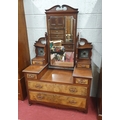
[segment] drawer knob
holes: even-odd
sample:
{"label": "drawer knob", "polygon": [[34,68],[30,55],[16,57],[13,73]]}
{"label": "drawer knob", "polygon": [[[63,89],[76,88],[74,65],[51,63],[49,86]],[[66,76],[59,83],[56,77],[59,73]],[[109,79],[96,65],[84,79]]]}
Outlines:
{"label": "drawer knob", "polygon": [[40,89],[41,88],[44,86],[37,84],[36,83],[35,87]]}
{"label": "drawer knob", "polygon": [[75,88],[70,88],[69,91],[72,92],[77,92],[77,89]]}

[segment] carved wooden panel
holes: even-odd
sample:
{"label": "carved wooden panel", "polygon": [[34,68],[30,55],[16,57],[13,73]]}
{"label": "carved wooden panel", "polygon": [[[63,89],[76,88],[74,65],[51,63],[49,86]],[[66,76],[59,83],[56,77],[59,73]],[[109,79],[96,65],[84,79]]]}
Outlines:
{"label": "carved wooden panel", "polygon": [[75,83],[84,84],[88,84],[88,79],[80,78],[75,78]]}
{"label": "carved wooden panel", "polygon": [[87,87],[80,86],[70,85],[61,84],[51,83],[40,82],[32,81],[28,81],[28,89],[39,90],[45,91],[56,92],[70,94],[76,95],[87,96]]}
{"label": "carved wooden panel", "polygon": [[82,108],[86,108],[86,98],[75,97],[69,96],[64,95],[66,96],[63,95],[55,94],[41,92],[37,92],[29,91],[30,96],[30,100],[37,101],[45,102],[50,103],[54,103],[60,105],[72,106]]}

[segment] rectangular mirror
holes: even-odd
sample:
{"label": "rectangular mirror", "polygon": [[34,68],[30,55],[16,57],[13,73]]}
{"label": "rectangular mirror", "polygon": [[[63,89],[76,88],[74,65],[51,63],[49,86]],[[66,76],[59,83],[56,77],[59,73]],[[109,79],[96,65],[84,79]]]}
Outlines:
{"label": "rectangular mirror", "polygon": [[54,66],[65,67],[73,67],[74,65],[74,41],[73,43],[74,35],[74,30],[75,18],[74,20],[73,16],[50,16],[49,22],[48,23],[50,36],[49,40],[50,56],[50,65]]}

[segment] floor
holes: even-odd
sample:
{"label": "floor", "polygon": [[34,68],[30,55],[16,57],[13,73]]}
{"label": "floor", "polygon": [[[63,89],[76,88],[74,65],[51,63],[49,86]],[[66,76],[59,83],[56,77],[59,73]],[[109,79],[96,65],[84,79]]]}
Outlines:
{"label": "floor", "polygon": [[27,97],[24,101],[18,100],[18,120],[97,120],[97,114],[96,99],[92,97],[90,97],[88,109],[88,113],[87,114],[82,112],[76,111],[78,110],[73,110],[59,109],[45,106],[38,104],[33,104],[30,106],[29,106]]}

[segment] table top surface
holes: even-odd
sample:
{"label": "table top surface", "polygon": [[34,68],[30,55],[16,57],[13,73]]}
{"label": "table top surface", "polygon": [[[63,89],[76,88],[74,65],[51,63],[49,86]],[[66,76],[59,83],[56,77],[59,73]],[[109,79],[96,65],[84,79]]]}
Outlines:
{"label": "table top surface", "polygon": [[76,68],[75,66],[73,73],[73,77],[79,77],[88,78],[92,78],[92,70],[89,68]]}
{"label": "table top surface", "polygon": [[39,73],[45,68],[47,64],[42,66],[33,64],[29,66],[22,71],[23,72],[35,73]]}

